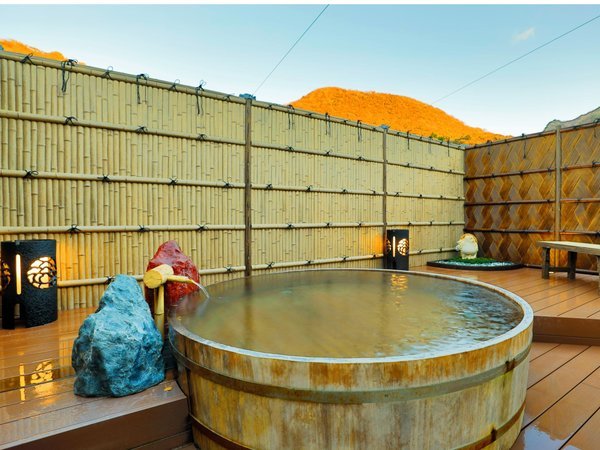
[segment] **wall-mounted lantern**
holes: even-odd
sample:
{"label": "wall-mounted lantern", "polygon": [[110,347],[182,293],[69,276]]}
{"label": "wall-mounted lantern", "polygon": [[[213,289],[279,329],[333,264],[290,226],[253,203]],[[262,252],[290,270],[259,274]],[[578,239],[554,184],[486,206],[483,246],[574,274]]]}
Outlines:
{"label": "wall-mounted lantern", "polygon": [[13,329],[15,325],[15,305],[20,304],[20,314],[27,328],[49,323],[57,320],[57,283],[56,240],[19,240],[14,241],[2,242],[0,248],[1,261],[0,265],[2,305],[2,327],[6,329]]}
{"label": "wall-mounted lantern", "polygon": [[405,229],[401,230],[387,230],[384,254],[384,269],[409,270],[409,230]]}

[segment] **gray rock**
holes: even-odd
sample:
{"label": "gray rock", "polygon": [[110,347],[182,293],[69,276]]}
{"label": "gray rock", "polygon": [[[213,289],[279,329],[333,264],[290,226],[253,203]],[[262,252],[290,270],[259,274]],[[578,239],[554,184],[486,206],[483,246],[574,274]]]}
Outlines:
{"label": "gray rock", "polygon": [[109,286],[102,297],[97,311],[85,320],[74,343],[72,354],[72,364],[76,372],[75,394],[85,396],[110,396],[119,397],[139,392],[164,380],[164,362],[161,354],[163,341],[151,317],[149,308],[135,279],[126,275],[119,275]]}
{"label": "gray rock", "polygon": [[576,118],[572,120],[562,121],[558,120],[554,120],[548,123],[544,130],[545,131],[553,131],[559,128],[566,128],[586,124],[600,120],[600,107],[585,114],[581,115]]}

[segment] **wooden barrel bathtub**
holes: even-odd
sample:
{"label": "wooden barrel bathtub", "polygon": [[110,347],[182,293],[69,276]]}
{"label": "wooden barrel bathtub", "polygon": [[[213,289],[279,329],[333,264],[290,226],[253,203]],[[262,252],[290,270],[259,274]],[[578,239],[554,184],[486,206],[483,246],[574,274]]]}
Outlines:
{"label": "wooden barrel bathtub", "polygon": [[188,397],[195,443],[202,449],[446,449],[509,449],[517,438],[523,416],[532,328],[533,313],[528,304],[510,292],[479,282],[438,275],[410,272],[410,276],[457,280],[493,291],[519,307],[523,315],[518,325],[498,337],[446,354],[419,356],[389,356],[378,358],[313,358],[263,353],[230,346],[204,339],[189,331],[182,323],[182,317],[198,308],[199,300],[184,299],[170,317],[170,342],[179,367],[179,384]]}

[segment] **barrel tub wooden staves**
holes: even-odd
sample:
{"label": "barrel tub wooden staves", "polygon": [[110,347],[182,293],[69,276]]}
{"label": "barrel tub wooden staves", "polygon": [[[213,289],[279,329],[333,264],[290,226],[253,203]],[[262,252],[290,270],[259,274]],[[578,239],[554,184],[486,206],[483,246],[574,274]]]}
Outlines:
{"label": "barrel tub wooden staves", "polygon": [[528,367],[528,356],[532,338],[532,310],[524,301],[507,291],[478,282],[459,280],[493,290],[518,305],[523,312],[523,318],[515,328],[499,337],[447,354],[419,358],[402,356],[375,358],[306,358],[262,353],[236,348],[199,338],[183,326],[180,315],[194,309],[194,305],[183,303],[171,316],[171,342],[180,367],[179,381],[189,400],[195,441],[203,450],[226,449],[440,449],[509,449],[518,435],[523,415]]}

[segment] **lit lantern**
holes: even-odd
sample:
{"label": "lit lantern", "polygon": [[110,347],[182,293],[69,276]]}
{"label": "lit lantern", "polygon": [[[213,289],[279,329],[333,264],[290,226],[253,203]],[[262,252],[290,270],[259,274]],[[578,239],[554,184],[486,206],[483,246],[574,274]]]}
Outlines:
{"label": "lit lantern", "polygon": [[384,254],[384,269],[409,270],[409,230],[405,229],[406,230],[387,230]]}
{"label": "lit lantern", "polygon": [[56,240],[19,240],[12,242],[2,242],[0,270],[2,291],[2,328],[13,329],[15,325],[15,305],[20,304],[20,314],[27,327],[31,327],[49,323],[57,320],[57,291]]}

